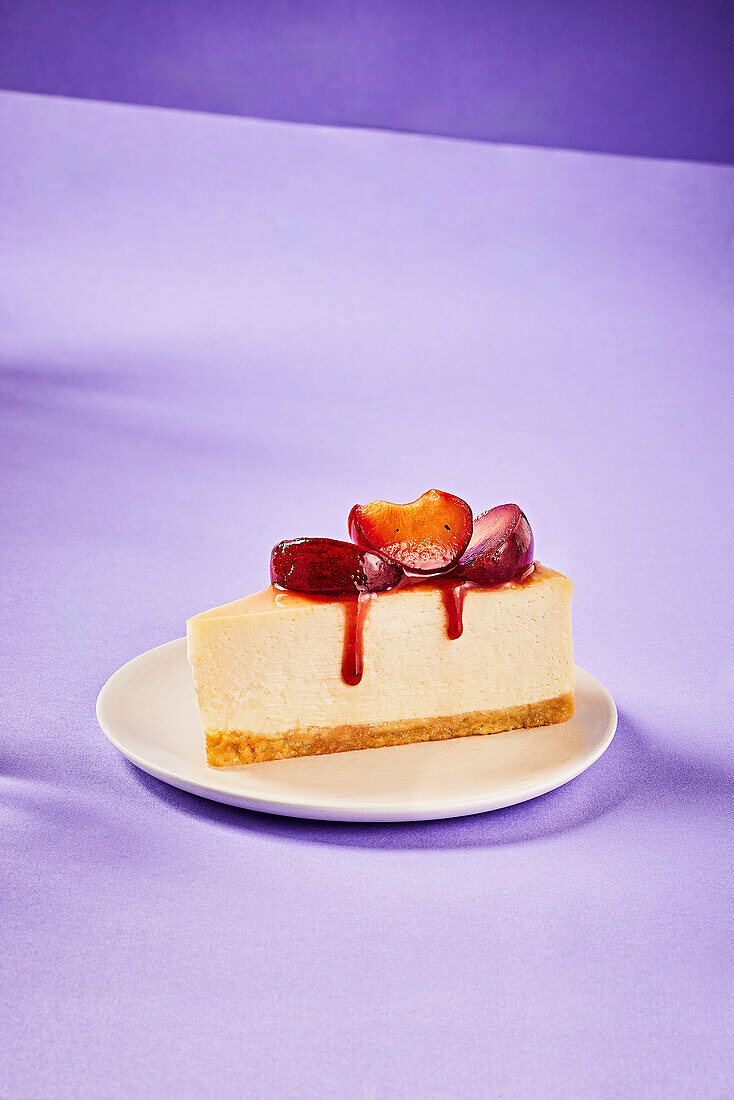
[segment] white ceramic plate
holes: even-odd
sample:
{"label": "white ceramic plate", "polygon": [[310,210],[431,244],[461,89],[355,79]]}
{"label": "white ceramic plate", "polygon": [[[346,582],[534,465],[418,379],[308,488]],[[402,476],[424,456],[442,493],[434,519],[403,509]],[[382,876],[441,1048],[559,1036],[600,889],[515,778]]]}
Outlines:
{"label": "white ceramic plate", "polygon": [[288,816],[349,821],[400,821],[425,820],[468,815],[517,804],[560,787],[589,767],[609,746],[617,725],[616,705],[601,683],[576,666],[576,713],[568,722],[553,726],[497,734],[256,764],[238,768],[212,769],[205,762],[203,730],[197,710],[184,638],[152,649],[121,667],[104,686],[97,700],[98,722],[113,745],[138,767],[161,780],[198,795],[232,805]]}

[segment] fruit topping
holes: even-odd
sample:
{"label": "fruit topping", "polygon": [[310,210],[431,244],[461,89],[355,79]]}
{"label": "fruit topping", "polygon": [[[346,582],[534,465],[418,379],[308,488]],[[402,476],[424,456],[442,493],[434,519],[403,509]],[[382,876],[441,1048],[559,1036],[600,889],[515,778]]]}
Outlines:
{"label": "fruit topping", "polygon": [[387,560],[378,553],[358,547],[352,543],[324,538],[301,538],[281,542],[275,546],[271,554],[271,578],[273,585],[283,589],[308,594],[339,597],[386,591],[396,586],[402,578],[402,570],[394,563]]}
{"label": "fruit topping", "polygon": [[533,562],[534,543],[532,531],[525,515],[516,504],[505,504],[491,509],[475,519],[472,538],[466,551],[460,559],[453,574],[458,578],[481,585],[492,586],[506,583],[527,574]]}
{"label": "fruit topping", "polygon": [[348,522],[350,536],[358,545],[377,552],[412,573],[435,573],[447,571],[456,563],[468,546],[472,533],[472,512],[465,500],[432,488],[412,503],[400,505],[384,501],[376,501],[366,505],[356,505],[352,508]]}

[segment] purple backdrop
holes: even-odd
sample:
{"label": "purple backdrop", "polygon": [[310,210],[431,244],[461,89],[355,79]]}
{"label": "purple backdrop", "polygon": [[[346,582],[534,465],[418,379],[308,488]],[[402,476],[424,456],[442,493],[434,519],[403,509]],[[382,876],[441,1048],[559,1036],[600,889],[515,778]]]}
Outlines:
{"label": "purple backdrop", "polygon": [[298,121],[391,128],[516,143],[718,161],[734,160],[734,9],[730,0],[552,0],[359,0],[358,4],[329,0],[260,0],[256,4],[231,0],[67,0],[7,0],[0,8],[0,87]]}
{"label": "purple backdrop", "polygon": [[[0,760],[0,1020],[3,1096],[21,1098],[376,1097],[722,1100],[731,1094],[731,908],[734,664],[732,645],[732,209],[734,169],[272,123],[22,96],[0,95],[0,302],[0,460],[3,730]],[[516,498],[533,519],[539,556],[575,578],[575,656],[613,691],[622,719],[609,753],[569,786],[526,805],[466,820],[370,828],[281,820],[207,803],[146,777],[116,753],[97,728],[93,703],[104,679],[127,658],[182,633],[186,615],[265,584],[270,546],[302,532],[340,535],[354,500],[411,498],[432,484],[458,491],[479,507]]]}

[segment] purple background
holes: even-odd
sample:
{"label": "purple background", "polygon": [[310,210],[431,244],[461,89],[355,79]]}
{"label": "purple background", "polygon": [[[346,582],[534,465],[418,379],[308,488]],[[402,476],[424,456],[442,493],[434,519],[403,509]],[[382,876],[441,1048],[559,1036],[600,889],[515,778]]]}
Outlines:
{"label": "purple background", "polygon": [[449,0],[311,0],[129,0],[7,0],[0,9],[0,87],[305,122],[388,128],[525,144],[729,162],[734,158],[734,7],[731,0]]}
{"label": "purple background", "polygon": [[[729,1097],[732,1088],[731,1026],[732,584],[732,169],[270,123],[5,94],[0,99],[0,302],[3,630],[0,648],[4,703],[0,780],[3,1085],[7,1097],[550,1097]],[[540,558],[575,578],[575,656],[610,688],[622,715],[616,741],[594,768],[558,792],[513,809],[452,822],[370,827],[288,821],[210,804],[141,775],[105,741],[94,719],[95,696],[108,674],[136,653],[181,634],[187,615],[265,584],[271,544],[297,534],[341,535],[354,500],[410,499],[433,484],[464,494],[477,508],[516,498],[532,518]]]}

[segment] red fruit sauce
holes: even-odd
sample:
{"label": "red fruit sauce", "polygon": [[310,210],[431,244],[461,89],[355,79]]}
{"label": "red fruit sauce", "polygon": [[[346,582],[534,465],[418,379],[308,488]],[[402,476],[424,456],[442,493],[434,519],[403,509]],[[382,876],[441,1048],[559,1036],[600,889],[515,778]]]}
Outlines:
{"label": "red fruit sauce", "polygon": [[466,592],[469,586],[468,582],[460,582],[442,586],[442,596],[447,618],[447,635],[450,640],[458,639],[463,634],[463,608]]}
{"label": "red fruit sauce", "polygon": [[[341,672],[343,681],[350,686],[356,686],[362,679],[364,663],[363,631],[372,600],[380,598],[383,594],[365,594],[338,600],[344,607],[345,623]],[[440,590],[446,614],[446,636],[453,641],[463,635],[463,610],[466,593],[470,588],[487,587],[468,582],[437,578],[427,580],[407,576],[395,590],[417,584],[434,587]],[[502,588],[521,584],[531,575],[535,567],[534,563],[520,575],[509,582],[495,587]],[[318,600],[324,597],[307,597]]]}
{"label": "red fruit sauce", "polygon": [[[282,541],[272,549],[270,567],[273,586],[317,601],[342,602],[345,618],[342,664],[342,680],[351,687],[360,683],[363,673],[363,634],[372,596],[419,584],[439,590],[446,614],[446,634],[451,641],[462,637],[464,601],[468,588],[499,588],[522,583],[533,571],[533,534],[526,517],[516,504],[500,505],[478,516],[472,523],[470,507],[459,498],[432,489],[410,505],[397,506],[383,501],[351,509],[349,527],[354,543],[324,538],[303,538]],[[433,521],[433,535],[424,546],[413,527],[417,521],[427,522],[426,515]],[[402,543],[384,547],[396,521],[408,527]],[[381,549],[372,548],[363,528],[376,537]],[[443,521],[450,515],[454,529]],[[394,552],[393,558],[380,551],[384,549]],[[445,554],[463,555],[455,560]]]}
{"label": "red fruit sauce", "polygon": [[361,681],[363,673],[363,628],[369,610],[371,595],[363,594],[344,601],[345,625],[341,671],[343,681],[350,686],[355,686]]}

